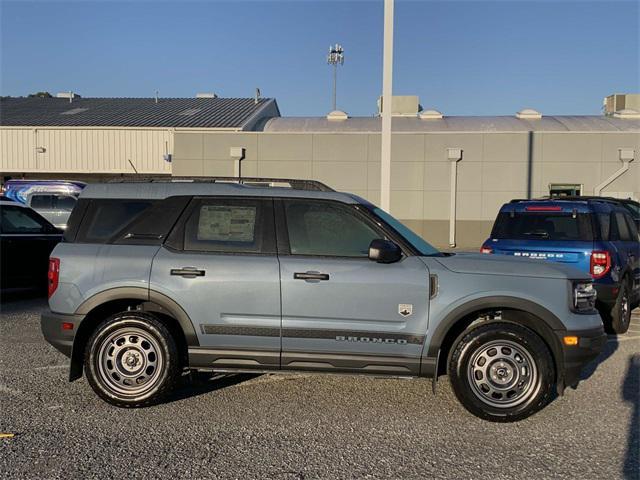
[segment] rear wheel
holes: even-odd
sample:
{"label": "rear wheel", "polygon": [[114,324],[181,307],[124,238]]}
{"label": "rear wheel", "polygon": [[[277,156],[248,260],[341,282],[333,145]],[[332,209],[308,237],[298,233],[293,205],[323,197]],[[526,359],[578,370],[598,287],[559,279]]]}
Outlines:
{"label": "rear wheel", "polygon": [[178,350],[176,344],[167,328],[153,315],[141,312],[123,312],[114,315],[100,324],[88,341],[85,356],[85,372],[92,389],[105,401],[120,407],[137,407],[146,406],[157,402],[173,388],[179,377],[180,371]]}
{"label": "rear wheel", "polygon": [[518,421],[535,413],[548,404],[552,397],[555,375],[554,363],[548,348],[542,339],[532,331],[519,325],[508,323],[496,322],[475,327],[463,333],[453,347],[448,364],[449,375],[455,394],[466,409],[478,417],[491,421],[502,422]]}
{"label": "rear wheel", "polygon": [[609,316],[604,320],[610,320],[604,325],[607,327],[608,333],[621,334],[626,333],[629,327],[631,318],[631,301],[629,284],[626,278],[621,284],[618,296]]}

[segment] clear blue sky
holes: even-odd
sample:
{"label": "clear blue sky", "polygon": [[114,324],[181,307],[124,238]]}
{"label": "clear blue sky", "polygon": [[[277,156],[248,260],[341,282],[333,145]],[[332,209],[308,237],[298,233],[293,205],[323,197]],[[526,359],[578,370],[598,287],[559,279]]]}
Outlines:
{"label": "clear blue sky", "polygon": [[[220,96],[252,96],[255,87],[260,87],[263,95],[276,98],[283,115],[325,115],[331,108],[331,71],[324,61],[329,44],[339,42],[345,46],[346,62],[339,72],[338,106],[353,115],[373,115],[381,88],[383,1],[137,1],[133,2],[95,1],[42,2],[1,0],[1,94],[17,96],[43,90],[54,92],[72,90],[84,96],[118,96],[151,97],[158,88],[160,96],[191,97],[197,92],[215,91]],[[419,95],[424,108],[434,107],[450,115],[490,115],[511,114],[523,107],[534,107],[546,114],[599,114],[603,97],[614,92],[640,92],[639,1],[454,1],[396,1],[394,94]]]}

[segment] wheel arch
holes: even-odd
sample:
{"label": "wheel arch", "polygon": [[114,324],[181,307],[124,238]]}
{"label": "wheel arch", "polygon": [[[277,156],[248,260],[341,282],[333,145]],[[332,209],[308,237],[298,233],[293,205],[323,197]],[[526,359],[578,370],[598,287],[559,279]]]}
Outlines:
{"label": "wheel arch", "polygon": [[561,384],[564,365],[562,350],[558,336],[554,332],[558,330],[566,330],[559,318],[554,314],[542,306],[531,301],[513,297],[489,297],[474,300],[456,308],[452,311],[440,322],[433,335],[427,353],[427,358],[438,358],[436,367],[435,376],[445,374],[450,351],[457,339],[469,326],[483,317],[489,317],[485,323],[493,321],[490,317],[493,314],[501,313],[500,319],[495,321],[508,322],[525,326],[540,336],[547,345],[552,355],[556,369],[556,379],[559,384],[559,390],[563,390]]}
{"label": "wheel arch", "polygon": [[84,316],[74,337],[71,355],[70,375],[69,379],[72,381],[82,376],[84,351],[88,340],[92,333],[100,322],[111,315],[128,310],[137,310],[155,314],[167,327],[174,337],[181,353],[186,359],[188,346],[199,346],[198,338],[194,327],[187,313],[174,300],[159,292],[152,291],[142,287],[117,287],[95,294],[80,305],[75,313]]}

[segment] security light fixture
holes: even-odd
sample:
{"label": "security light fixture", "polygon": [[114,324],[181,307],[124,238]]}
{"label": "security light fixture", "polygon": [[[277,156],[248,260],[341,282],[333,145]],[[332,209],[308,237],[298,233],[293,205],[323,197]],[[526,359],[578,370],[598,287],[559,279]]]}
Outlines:
{"label": "security light fixture", "polygon": [[329,52],[327,56],[327,63],[333,66],[334,71],[333,72],[333,110],[337,110],[336,103],[337,74],[337,65],[344,65],[344,50],[341,45],[336,43],[335,45],[329,47]]}

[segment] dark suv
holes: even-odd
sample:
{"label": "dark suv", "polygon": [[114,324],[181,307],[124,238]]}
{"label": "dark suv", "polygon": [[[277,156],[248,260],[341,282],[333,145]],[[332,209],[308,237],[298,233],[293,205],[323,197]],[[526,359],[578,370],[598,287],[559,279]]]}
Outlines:
{"label": "dark suv", "polygon": [[637,224],[628,207],[618,200],[598,197],[579,198],[563,198],[529,200],[514,200],[501,208],[489,239],[485,241],[481,249],[482,253],[507,255],[565,263],[579,268],[592,276],[598,295],[597,305],[606,327],[612,333],[625,333],[629,327],[631,312],[640,302],[640,239]]}

